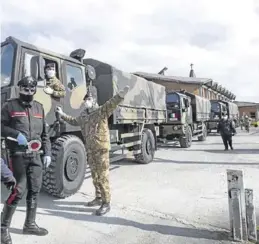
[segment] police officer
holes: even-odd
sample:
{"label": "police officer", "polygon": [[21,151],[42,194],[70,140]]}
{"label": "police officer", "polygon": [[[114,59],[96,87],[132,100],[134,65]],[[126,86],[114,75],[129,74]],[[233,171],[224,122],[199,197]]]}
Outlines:
{"label": "police officer", "polygon": [[[8,230],[14,213],[19,201],[21,200],[26,190],[26,186],[28,188],[27,199],[27,207],[25,223],[23,229],[23,234],[42,235],[48,234],[47,230],[38,226],[35,222],[38,197],[41,188],[43,167],[42,162],[41,155],[36,153],[28,154],[15,154],[19,151],[25,151],[29,141],[33,140],[37,140],[41,142],[41,148],[44,152],[43,157],[43,162],[47,168],[51,161],[51,145],[47,131],[45,120],[44,110],[42,104],[33,100],[33,97],[36,92],[37,81],[30,77],[25,77],[18,82],[19,90],[19,98],[11,99],[9,100],[3,105],[1,113],[1,128],[2,136],[6,138],[6,144],[10,152],[10,167],[17,182],[17,184],[5,203],[2,213],[1,226],[2,239],[4,244],[11,244],[12,242]],[[7,138],[10,137],[16,139],[16,141],[10,140]]]}
{"label": "police officer", "polygon": [[[1,182],[3,182],[8,189],[13,190],[15,188],[16,182],[16,181],[11,170],[8,167],[3,159],[1,157]],[[5,236],[1,235],[1,243],[8,243],[8,242],[4,241],[6,240],[2,238]],[[6,231],[2,231],[0,232],[4,232]]]}
{"label": "police officer", "polygon": [[225,151],[227,151],[229,146],[230,147],[232,151],[233,149],[232,141],[232,137],[235,133],[236,135],[236,131],[234,122],[228,118],[227,114],[224,111],[222,118],[219,123],[217,128],[219,133],[220,133],[225,147]]}
{"label": "police officer", "polygon": [[111,198],[109,180],[109,159],[110,135],[109,137],[108,119],[112,114],[116,108],[124,99],[129,90],[129,86],[127,86],[103,105],[99,107],[95,97],[92,96],[91,92],[88,92],[84,99],[81,114],[75,118],[64,113],[60,107],[57,108],[57,111],[65,121],[74,126],[81,126],[82,132],[85,139],[85,145],[87,153],[87,158],[91,173],[95,190],[95,199],[94,199],[86,204],[88,206],[101,206],[96,212],[96,215],[103,215],[110,211],[110,202]]}
{"label": "police officer", "polygon": [[46,87],[44,89],[45,93],[46,93],[54,97],[55,98],[60,98],[65,96],[66,92],[65,93],[65,88],[61,81],[56,77],[56,74],[55,63],[50,63],[45,66],[46,83]]}

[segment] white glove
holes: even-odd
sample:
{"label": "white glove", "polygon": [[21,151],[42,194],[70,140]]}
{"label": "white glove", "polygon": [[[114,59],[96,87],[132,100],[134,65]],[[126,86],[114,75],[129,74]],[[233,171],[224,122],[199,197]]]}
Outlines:
{"label": "white glove", "polygon": [[51,157],[49,156],[44,156],[43,158],[43,162],[45,167],[48,168],[51,163]]}
{"label": "white glove", "polygon": [[64,113],[61,107],[57,106],[56,108],[56,112],[60,114],[62,117],[64,114]]}
{"label": "white glove", "polygon": [[119,93],[118,93],[120,97],[124,98],[125,96],[128,92],[130,87],[128,85],[126,86],[125,87],[123,90],[119,91]]}
{"label": "white glove", "polygon": [[43,88],[45,89],[43,89],[46,94],[52,95],[54,92],[55,91],[51,88],[47,86],[45,87]]}

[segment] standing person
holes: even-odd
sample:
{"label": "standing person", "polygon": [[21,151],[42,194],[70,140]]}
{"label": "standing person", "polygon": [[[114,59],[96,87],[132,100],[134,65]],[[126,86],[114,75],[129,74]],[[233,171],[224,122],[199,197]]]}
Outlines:
{"label": "standing person", "polygon": [[[47,230],[38,226],[35,222],[38,198],[39,193],[41,188],[43,167],[41,157],[41,155],[34,153],[27,155],[24,154],[20,155],[15,154],[15,152],[25,152],[28,141],[37,140],[41,142],[43,153],[44,151],[43,162],[47,168],[51,161],[51,145],[47,131],[43,106],[38,102],[33,100],[34,94],[36,93],[37,81],[30,76],[22,79],[18,82],[19,90],[19,98],[11,99],[9,100],[3,105],[1,113],[1,128],[2,136],[6,138],[6,144],[9,149],[10,155],[10,167],[17,182],[17,184],[5,203],[2,213],[1,226],[2,237],[5,241],[5,244],[9,244],[12,243],[8,230],[14,213],[19,202],[25,193],[27,186],[28,190],[26,201],[27,203],[26,217],[23,229],[24,234],[40,235],[41,236],[49,234]],[[16,138],[17,142],[8,139],[8,137]]]}
{"label": "standing person", "polygon": [[225,147],[225,151],[228,150],[228,146],[233,150],[232,142],[232,138],[233,134],[236,134],[236,131],[235,126],[233,121],[229,119],[226,113],[224,113],[223,116],[218,125],[218,131],[221,135]]}
{"label": "standing person", "polygon": [[109,175],[109,156],[110,138],[108,124],[108,119],[116,108],[123,100],[129,90],[129,86],[126,87],[103,105],[100,108],[95,98],[90,94],[89,90],[84,99],[84,108],[78,117],[74,118],[64,113],[60,107],[57,108],[57,111],[64,120],[70,124],[76,126],[80,126],[85,140],[85,147],[86,147],[88,163],[90,167],[94,186],[95,188],[95,199],[87,203],[87,206],[102,206],[96,211],[96,215],[103,215],[110,211],[110,202],[111,198],[110,194]]}
{"label": "standing person", "polygon": [[244,126],[247,131],[248,132],[249,132],[250,126],[250,118],[246,115],[245,114],[244,121]]}
{"label": "standing person", "polygon": [[[15,187],[16,183],[16,181],[11,170],[9,169],[3,159],[1,157],[1,182],[3,182],[7,188],[13,191]],[[12,239],[11,241],[10,233],[9,235],[9,239],[5,240],[6,235],[2,235],[7,232],[9,233],[8,229],[9,228],[1,228],[1,244],[12,244]]]}
{"label": "standing person", "polygon": [[55,98],[60,98],[65,96],[66,92],[65,93],[65,88],[61,81],[56,77],[56,74],[55,63],[50,63],[45,66],[46,83],[46,87],[44,89],[45,93],[46,93],[54,97]]}

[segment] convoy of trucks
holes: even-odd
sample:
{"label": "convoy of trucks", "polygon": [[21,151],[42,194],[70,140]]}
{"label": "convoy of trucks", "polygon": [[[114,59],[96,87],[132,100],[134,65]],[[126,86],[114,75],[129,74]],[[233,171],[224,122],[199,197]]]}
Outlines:
{"label": "convoy of trucks", "polygon": [[[73,116],[78,116],[81,104],[88,88],[96,98],[100,107],[128,84],[130,89],[124,100],[117,108],[109,119],[110,139],[110,161],[113,162],[132,155],[137,162],[146,164],[153,161],[158,140],[165,141],[178,140],[181,147],[186,148],[191,146],[193,137],[198,137],[199,142],[206,140],[208,130],[217,117],[221,117],[221,112],[227,110],[230,115],[236,115],[235,107],[222,101],[212,101],[182,90],[166,93],[165,87],[132,74],[121,71],[107,64],[94,59],[84,58],[85,50],[77,49],[68,56],[58,54],[21,41],[13,37],[8,37],[1,45],[1,105],[7,100],[18,96],[17,82],[24,76],[30,75],[39,80],[35,99],[43,104],[52,145],[52,163],[44,173],[43,188],[52,195],[61,198],[67,197],[77,192],[84,181],[87,160],[83,137],[80,128],[64,123],[55,112],[57,106],[61,106],[64,112]],[[43,91],[46,84],[44,66],[54,61],[58,77],[66,88],[66,97],[58,99],[54,99]],[[2,138],[2,148],[6,153],[6,157],[8,160],[8,150],[3,141],[7,138]]]}

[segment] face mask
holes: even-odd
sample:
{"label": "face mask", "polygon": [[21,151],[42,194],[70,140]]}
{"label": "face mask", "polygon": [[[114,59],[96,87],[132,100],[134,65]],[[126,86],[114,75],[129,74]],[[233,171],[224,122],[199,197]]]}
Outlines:
{"label": "face mask", "polygon": [[55,75],[55,70],[48,70],[47,69],[46,74],[48,78],[53,78]]}
{"label": "face mask", "polygon": [[228,117],[225,115],[224,117],[223,115],[223,120],[227,120]]}
{"label": "face mask", "polygon": [[84,107],[88,109],[92,108],[93,106],[93,100],[91,99],[89,99],[84,102]]}

